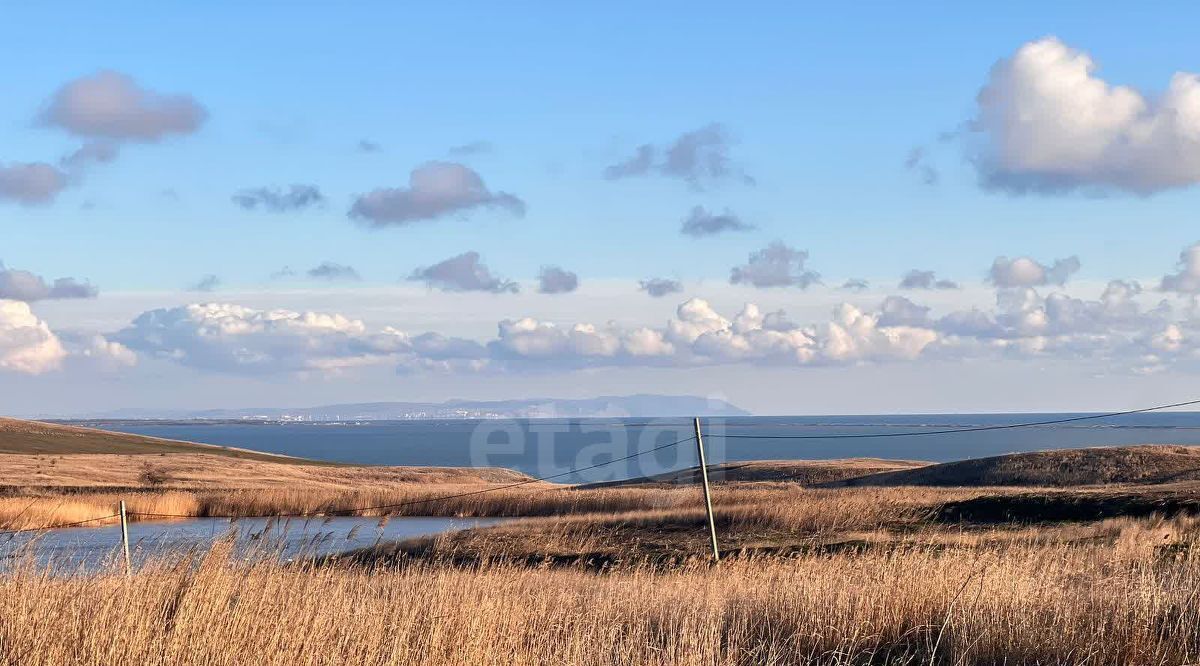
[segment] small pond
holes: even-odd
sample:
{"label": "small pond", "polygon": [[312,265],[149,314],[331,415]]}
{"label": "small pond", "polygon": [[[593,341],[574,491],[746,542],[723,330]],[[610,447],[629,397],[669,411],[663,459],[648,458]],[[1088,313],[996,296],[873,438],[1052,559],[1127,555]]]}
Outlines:
{"label": "small pond", "polygon": [[[385,542],[492,525],[512,519],[493,518],[397,517],[385,519],[364,517],[278,519],[246,518],[232,520],[221,518],[200,518],[162,522],[130,522],[129,533],[134,562],[153,556],[205,549],[218,539],[234,535],[236,548],[244,554],[267,554],[284,559],[332,554]],[[40,565],[68,571],[81,569],[91,571],[120,564],[120,527],[114,526],[55,529],[0,537],[0,569],[31,557]]]}

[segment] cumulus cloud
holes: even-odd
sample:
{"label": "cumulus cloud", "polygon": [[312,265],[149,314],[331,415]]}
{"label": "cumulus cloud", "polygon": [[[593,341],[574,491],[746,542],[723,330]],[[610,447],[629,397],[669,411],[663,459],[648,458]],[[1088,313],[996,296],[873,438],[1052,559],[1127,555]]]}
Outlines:
{"label": "cumulus cloud", "polygon": [[219,277],[213,274],[209,274],[204,276],[187,288],[188,291],[199,292],[211,292],[215,290],[221,285],[221,281]]}
{"label": "cumulus cloud", "polygon": [[359,273],[351,266],[340,264],[334,262],[326,261],[308,270],[306,274],[309,278],[333,281],[340,280],[349,280],[356,281],[361,279]]}
{"label": "cumulus cloud", "polygon": [[86,366],[108,372],[115,372],[138,365],[138,355],[126,346],[94,332],[74,331],[56,332],[59,339],[67,354],[67,358],[77,362],[82,361]]}
{"label": "cumulus cloud", "polygon": [[695,206],[681,224],[680,233],[697,238],[721,233],[727,231],[745,231],[753,229],[753,226],[742,221],[739,217],[728,210],[720,214],[714,213],[701,206]]}
{"label": "cumulus cloud", "polygon": [[28,271],[7,268],[0,261],[0,299],[30,302],[43,300],[93,298],[98,295],[98,289],[88,282],[69,277],[59,278],[50,283],[42,277]]}
{"label": "cumulus cloud", "polygon": [[295,211],[321,204],[326,200],[316,185],[293,184],[288,189],[260,187],[243,189],[231,196],[232,202],[246,210],[255,210],[261,208],[266,211],[279,213]]}
{"label": "cumulus cloud", "polygon": [[866,280],[858,278],[849,278],[841,285],[840,289],[847,291],[861,291],[869,289],[869,284]]}
{"label": "cumulus cloud", "polygon": [[613,327],[602,328],[589,324],[577,324],[568,328],[530,318],[500,321],[497,339],[488,345],[495,357],[508,360],[517,359],[545,361],[583,362],[598,361],[602,364],[616,363],[621,359],[667,356],[673,353],[674,347],[664,340],[661,333],[645,328],[622,331]]}
{"label": "cumulus cloud", "polygon": [[112,336],[113,340],[139,353],[203,369],[243,373],[335,371],[358,366],[393,362],[410,348],[408,336],[392,328],[370,333],[363,322],[335,314],[281,310],[258,310],[230,304],[208,303],[148,311],[139,316],[127,327]]}
{"label": "cumulus cloud", "polygon": [[100,335],[94,335],[89,338],[87,346],[77,353],[81,356],[98,363],[102,366],[111,369],[116,369],[135,366],[138,361],[136,353],[121,343],[109,340]]}
{"label": "cumulus cloud", "polygon": [[511,193],[490,191],[478,173],[463,164],[435,161],[421,165],[411,172],[408,187],[378,189],[358,197],[348,215],[375,227],[400,226],[423,220],[429,220],[457,213],[464,213],[481,208],[497,208],[519,217],[524,215],[526,207],[524,202]]}
{"label": "cumulus cloud", "polygon": [[898,286],[902,289],[911,289],[909,290],[922,289],[926,290],[935,289],[941,290],[948,289],[957,289],[960,285],[950,280],[937,278],[935,272],[931,271],[912,269],[903,276]]}
{"label": "cumulus cloud", "polygon": [[430,287],[452,292],[480,291],[494,293],[517,293],[520,287],[515,282],[493,275],[490,269],[482,263],[478,252],[469,251],[440,262],[431,266],[417,269],[409,276],[408,280],[424,282]]}
{"label": "cumulus cloud", "polygon": [[194,133],[207,118],[207,111],[192,96],[179,94],[161,94],[140,87],[130,76],[114,71],[103,71],[68,82],[53,95],[39,116],[39,121],[44,125],[57,127],[79,136],[120,141],[156,142],[171,134],[184,135]]}
{"label": "cumulus cloud", "polygon": [[877,314],[868,313],[848,304],[837,306],[828,321],[803,327],[790,323],[782,312],[764,313],[754,304],[747,304],[734,318],[729,319],[716,312],[708,302],[701,299],[690,299],[677,309],[677,319],[669,321],[664,338],[685,353],[675,361],[697,363],[749,361],[768,362],[785,362],[803,365],[914,358],[937,339],[937,333],[927,328],[882,325]]}
{"label": "cumulus cloud", "polygon": [[977,98],[978,107],[971,126],[974,141],[970,155],[985,186],[1015,192],[1058,192],[1082,188],[1123,191],[1146,195],[1162,190],[1193,185],[1200,180],[1200,76],[1184,72],[1174,73],[1163,95],[1151,98],[1130,87],[1112,84],[1097,75],[1098,67],[1090,55],[1070,47],[1053,36],[1027,43],[995,65]]}
{"label": "cumulus cloud", "polygon": [[0,370],[34,375],[58,369],[68,354],[58,337],[53,333],[47,324],[36,317],[26,302],[0,299]]}
{"label": "cumulus cloud", "polygon": [[754,180],[733,164],[730,154],[731,141],[727,129],[719,123],[713,123],[683,134],[668,145],[660,147],[649,144],[640,145],[632,156],[605,169],[604,176],[610,180],[653,174],[680,179],[697,188],[708,182],[735,178],[746,184],[754,185]]}
{"label": "cumulus cloud", "polygon": [[789,247],[780,241],[774,241],[765,248],[750,255],[747,264],[732,268],[730,280],[731,284],[746,284],[759,288],[795,286],[805,288],[820,281],[820,274],[806,268],[808,252]]}
{"label": "cumulus cloud", "polygon": [[999,287],[1028,287],[1048,285],[1063,285],[1081,266],[1080,260],[1075,256],[1057,260],[1051,265],[1045,265],[1027,257],[1020,257],[1012,259],[1003,256],[996,258],[988,274],[988,281]]}
{"label": "cumulus cloud", "polygon": [[888,295],[879,307],[878,323],[883,326],[917,326],[930,327],[930,308],[919,305],[904,297],[895,295]]}
{"label": "cumulus cloud", "polygon": [[1196,242],[1180,252],[1177,272],[1162,277],[1160,285],[1160,290],[1167,291],[1194,294],[1200,293],[1200,242]]}
{"label": "cumulus cloud", "polygon": [[744,363],[800,366],[914,361],[923,358],[952,360],[1008,358],[1092,359],[1139,372],[1151,372],[1185,363],[1200,369],[1200,314],[1190,309],[1179,312],[1164,304],[1146,308],[1140,302],[1142,287],[1133,281],[1113,280],[1097,298],[1081,298],[1057,291],[1043,296],[1033,287],[1010,287],[996,291],[995,306],[937,313],[930,307],[898,295],[889,295],[873,308],[842,303],[812,323],[794,323],[783,310],[766,311],[749,302],[736,312],[722,312],[705,299],[691,298],[680,304],[664,326],[623,326],[615,323],[551,322],[532,317],[515,317],[499,322],[495,336],[478,342],[429,332],[411,336],[395,328],[369,329],[360,321],[336,314],[251,309],[227,304],[201,304],[145,312],[127,328],[92,345],[96,354],[123,355],[113,342],[135,352],[196,367],[231,372],[328,372],[366,365],[389,365],[406,372],[417,370],[519,372],[526,370],[638,365],[683,367]]}
{"label": "cumulus cloud", "polygon": [[361,322],[336,314],[252,309],[230,304],[202,304],[148,311],[106,341],[148,356],[208,370],[256,374],[334,372],[361,366],[393,364],[399,369],[478,370],[482,368],[518,372],[526,368],[630,365],[683,366],[754,362],[806,365],[913,359],[934,343],[939,334],[924,326],[888,323],[879,315],[842,304],[826,322],[802,327],[790,322],[782,311],[764,312],[750,303],[733,317],[725,317],[703,299],[691,299],[677,307],[676,316],[662,328],[584,323],[563,325],[527,317],[500,321],[495,338],[479,342],[429,333],[412,336],[390,327],[372,331]]}
{"label": "cumulus cloud", "polygon": [[651,278],[639,281],[639,289],[646,292],[650,296],[657,298],[675,293],[679,293],[683,291],[683,286],[681,282],[677,280],[668,278]]}
{"label": "cumulus cloud", "polygon": [[550,294],[567,293],[575,291],[578,287],[579,281],[577,274],[557,266],[542,266],[538,278],[539,284],[538,289],[539,293]]}
{"label": "cumulus cloud", "polygon": [[40,162],[36,163],[14,163],[0,166],[0,200],[11,200],[23,205],[35,205],[49,203],[68,185],[69,179],[66,173],[51,165]]}
{"label": "cumulus cloud", "polygon": [[402,371],[476,371],[488,365],[489,353],[485,346],[475,341],[429,333],[412,336],[394,327],[368,328],[364,322],[337,313],[301,312],[283,309],[263,310],[223,303],[199,303],[177,307],[152,310],[139,315],[131,324],[104,341],[142,355],[208,371],[258,375],[285,374],[316,375],[338,373],[369,366],[390,366]]}

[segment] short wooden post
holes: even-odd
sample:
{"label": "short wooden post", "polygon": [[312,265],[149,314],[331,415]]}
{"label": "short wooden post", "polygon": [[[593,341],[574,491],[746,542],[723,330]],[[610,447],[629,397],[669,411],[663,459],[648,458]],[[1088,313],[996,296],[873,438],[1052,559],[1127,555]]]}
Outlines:
{"label": "short wooden post", "polygon": [[119,501],[119,511],[121,530],[121,539],[123,551],[126,575],[130,576],[132,572],[128,528],[128,521],[125,500]]}
{"label": "short wooden post", "polygon": [[704,447],[702,437],[700,420],[697,416],[694,420],[694,428],[699,460],[699,467],[703,488],[712,553],[714,562],[719,562],[720,557],[711,498]]}

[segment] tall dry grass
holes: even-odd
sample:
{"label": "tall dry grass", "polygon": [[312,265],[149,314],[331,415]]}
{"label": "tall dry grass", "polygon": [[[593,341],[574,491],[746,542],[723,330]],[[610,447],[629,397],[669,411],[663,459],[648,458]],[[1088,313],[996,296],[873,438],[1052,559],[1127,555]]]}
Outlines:
{"label": "tall dry grass", "polygon": [[[514,664],[626,665],[633,664],[1026,664],[1157,665],[1195,663],[1200,657],[1200,566],[1194,521],[1112,521],[1094,530],[1113,539],[1068,543],[1011,542],[991,547],[918,548],[884,552],[810,555],[788,560],[730,560],[714,568],[697,561],[670,571],[637,568],[600,575],[578,570],[485,565],[474,569],[421,564],[379,571],[238,561],[221,545],[195,565],[171,560],[150,561],[130,580],[116,573],[67,578],[24,566],[0,577],[0,658],[10,663],[148,664],[412,664],[428,666]],[[1162,546],[1163,530],[1175,536]]]}
{"label": "tall dry grass", "polygon": [[[529,517],[641,511],[694,511],[703,506],[700,491],[696,486],[662,487],[627,487],[580,489],[541,482],[507,489],[503,484],[447,484],[443,483],[348,491],[300,488],[215,491],[163,491],[63,493],[33,491],[0,497],[0,530],[57,525],[115,513],[118,501],[125,500],[134,520],[158,520],[157,514],[192,517],[221,516],[322,515],[488,517]],[[770,526],[801,529],[817,522],[834,529],[850,518],[857,523],[872,517],[883,520],[922,511],[948,501],[978,496],[988,489],[880,488],[813,490],[793,484],[748,483],[714,488],[714,503],[722,509],[722,519],[738,527]]]}

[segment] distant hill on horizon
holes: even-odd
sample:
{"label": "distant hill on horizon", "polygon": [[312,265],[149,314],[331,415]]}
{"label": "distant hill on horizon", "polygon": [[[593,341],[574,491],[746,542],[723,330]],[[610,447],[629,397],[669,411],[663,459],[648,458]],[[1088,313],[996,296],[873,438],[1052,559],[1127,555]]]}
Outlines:
{"label": "distant hill on horizon", "polygon": [[335,404],[298,408],[261,407],[257,408],[195,410],[129,408],[82,415],[58,415],[54,418],[87,419],[183,419],[216,420],[245,419],[315,421],[360,420],[398,420],[452,418],[643,418],[697,416],[703,417],[732,416],[752,416],[749,412],[726,401],[695,396],[636,394],[625,396],[603,396],[581,399],[539,398],[490,401],[453,400],[444,402],[401,402],[397,401]]}

